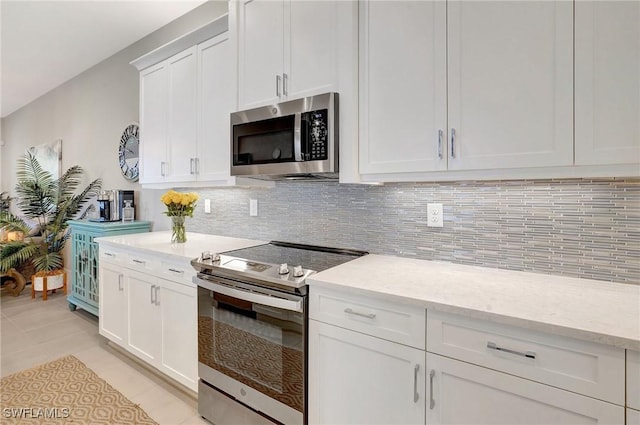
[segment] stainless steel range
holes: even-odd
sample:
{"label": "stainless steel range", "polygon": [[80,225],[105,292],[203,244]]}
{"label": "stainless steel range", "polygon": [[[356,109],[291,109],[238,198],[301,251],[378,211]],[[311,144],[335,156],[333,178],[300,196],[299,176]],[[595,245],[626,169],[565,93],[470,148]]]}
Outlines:
{"label": "stainless steel range", "polygon": [[205,252],[191,263],[198,272],[194,280],[198,287],[198,319],[199,387],[198,406],[199,414],[217,425],[237,424],[241,417],[247,423],[307,424],[307,342],[308,316],[306,279],[311,275],[367,254],[361,251],[314,246],[273,241],[267,244],[217,254]]}

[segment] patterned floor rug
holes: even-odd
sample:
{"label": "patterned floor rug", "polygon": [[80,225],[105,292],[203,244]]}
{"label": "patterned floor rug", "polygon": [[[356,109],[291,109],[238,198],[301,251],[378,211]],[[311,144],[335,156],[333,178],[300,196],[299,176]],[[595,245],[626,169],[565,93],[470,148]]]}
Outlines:
{"label": "patterned floor rug", "polygon": [[67,356],[54,361],[10,375],[0,380],[0,424],[76,424],[80,425],[119,424],[157,424],[140,407],[129,400],[93,372],[74,356]]}

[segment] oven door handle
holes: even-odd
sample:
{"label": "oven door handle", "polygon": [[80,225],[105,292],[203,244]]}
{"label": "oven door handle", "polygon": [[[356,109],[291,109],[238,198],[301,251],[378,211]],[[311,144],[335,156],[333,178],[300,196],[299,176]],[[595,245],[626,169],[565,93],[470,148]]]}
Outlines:
{"label": "oven door handle", "polygon": [[249,292],[241,289],[219,284],[195,277],[193,281],[196,281],[197,285],[206,289],[228,296],[266,306],[297,312],[303,312],[303,300],[289,300],[255,292]]}

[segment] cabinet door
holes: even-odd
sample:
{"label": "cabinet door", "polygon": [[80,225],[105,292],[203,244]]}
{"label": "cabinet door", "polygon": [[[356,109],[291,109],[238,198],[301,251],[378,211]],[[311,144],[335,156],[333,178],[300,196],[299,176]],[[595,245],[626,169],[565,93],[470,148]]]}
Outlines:
{"label": "cabinet door", "polygon": [[160,354],[161,335],[160,316],[158,306],[156,305],[158,285],[154,277],[138,272],[128,270],[125,276],[128,295],[128,349],[148,363],[157,364],[157,360]]}
{"label": "cabinet door", "polygon": [[322,1],[294,1],[285,1],[285,20],[284,43],[284,95],[289,99],[293,99],[337,90],[338,72],[338,54],[340,47],[338,25],[339,1],[328,0]]}
{"label": "cabinet door", "polygon": [[429,380],[427,387],[427,424],[513,424],[545,424],[549,425],[584,424],[624,424],[624,408],[619,406],[481,367],[428,353],[427,358],[427,376]]}
{"label": "cabinet door", "polygon": [[168,181],[177,182],[195,180],[196,136],[197,136],[196,117],[197,111],[196,86],[197,82],[196,73],[197,68],[196,45],[168,59],[169,111],[169,118],[168,122],[169,132]]}
{"label": "cabinet door", "polygon": [[575,112],[576,116],[575,141],[575,165],[640,163],[640,1],[580,1],[575,4],[576,41],[575,46]]}
{"label": "cabinet door", "polygon": [[527,2],[467,2],[448,2],[447,18],[448,40],[448,71],[449,169],[491,169],[573,165],[573,3],[565,1]]}
{"label": "cabinet door", "polygon": [[640,411],[628,408],[626,410],[626,425],[640,425]]}
{"label": "cabinet door", "polygon": [[[239,109],[246,109],[257,106],[280,102],[280,97],[277,92],[282,93],[283,56],[284,20],[284,6],[282,1],[264,0],[240,0],[233,6],[238,8],[237,13],[239,100]],[[277,87],[276,78],[280,79]]]}
{"label": "cabinet door", "polygon": [[199,130],[198,139],[198,179],[204,181],[226,180],[230,178],[230,112],[235,110],[236,104],[235,77],[234,73],[232,49],[227,32],[197,46],[198,48],[198,76],[199,112],[198,126]]}
{"label": "cabinet door", "polygon": [[[197,289],[178,283],[163,279],[158,279],[160,289],[157,302],[160,308],[162,333],[162,369],[172,377],[197,392],[197,381],[198,377],[197,366],[198,359],[197,350]],[[155,324],[160,327],[160,322]]]}
{"label": "cabinet door", "polygon": [[319,322],[310,319],[309,328],[309,424],[425,424],[425,366],[425,352],[420,350]]}
{"label": "cabinet door", "polygon": [[360,3],[360,168],[362,174],[430,171],[446,169],[446,17],[445,2],[373,1]]}
{"label": "cabinet door", "polygon": [[168,109],[168,71],[166,61],[144,70],[140,74],[140,158],[141,162],[140,175],[140,183],[153,183],[162,182],[164,178],[168,139],[167,131]]}
{"label": "cabinet door", "polygon": [[107,263],[102,261],[99,270],[99,279],[100,283],[99,290],[100,294],[99,299],[99,328],[100,334],[121,346],[126,346],[127,336],[127,294],[125,286],[125,281],[121,267]]}

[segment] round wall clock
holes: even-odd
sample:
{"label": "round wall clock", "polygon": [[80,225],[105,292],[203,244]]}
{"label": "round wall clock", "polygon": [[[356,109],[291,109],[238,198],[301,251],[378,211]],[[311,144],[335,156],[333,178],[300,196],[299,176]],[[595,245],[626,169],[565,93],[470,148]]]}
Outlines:
{"label": "round wall clock", "polygon": [[137,181],[139,177],[139,128],[138,124],[134,123],[125,128],[122,134],[119,145],[119,163],[122,174],[128,180],[133,181]]}

